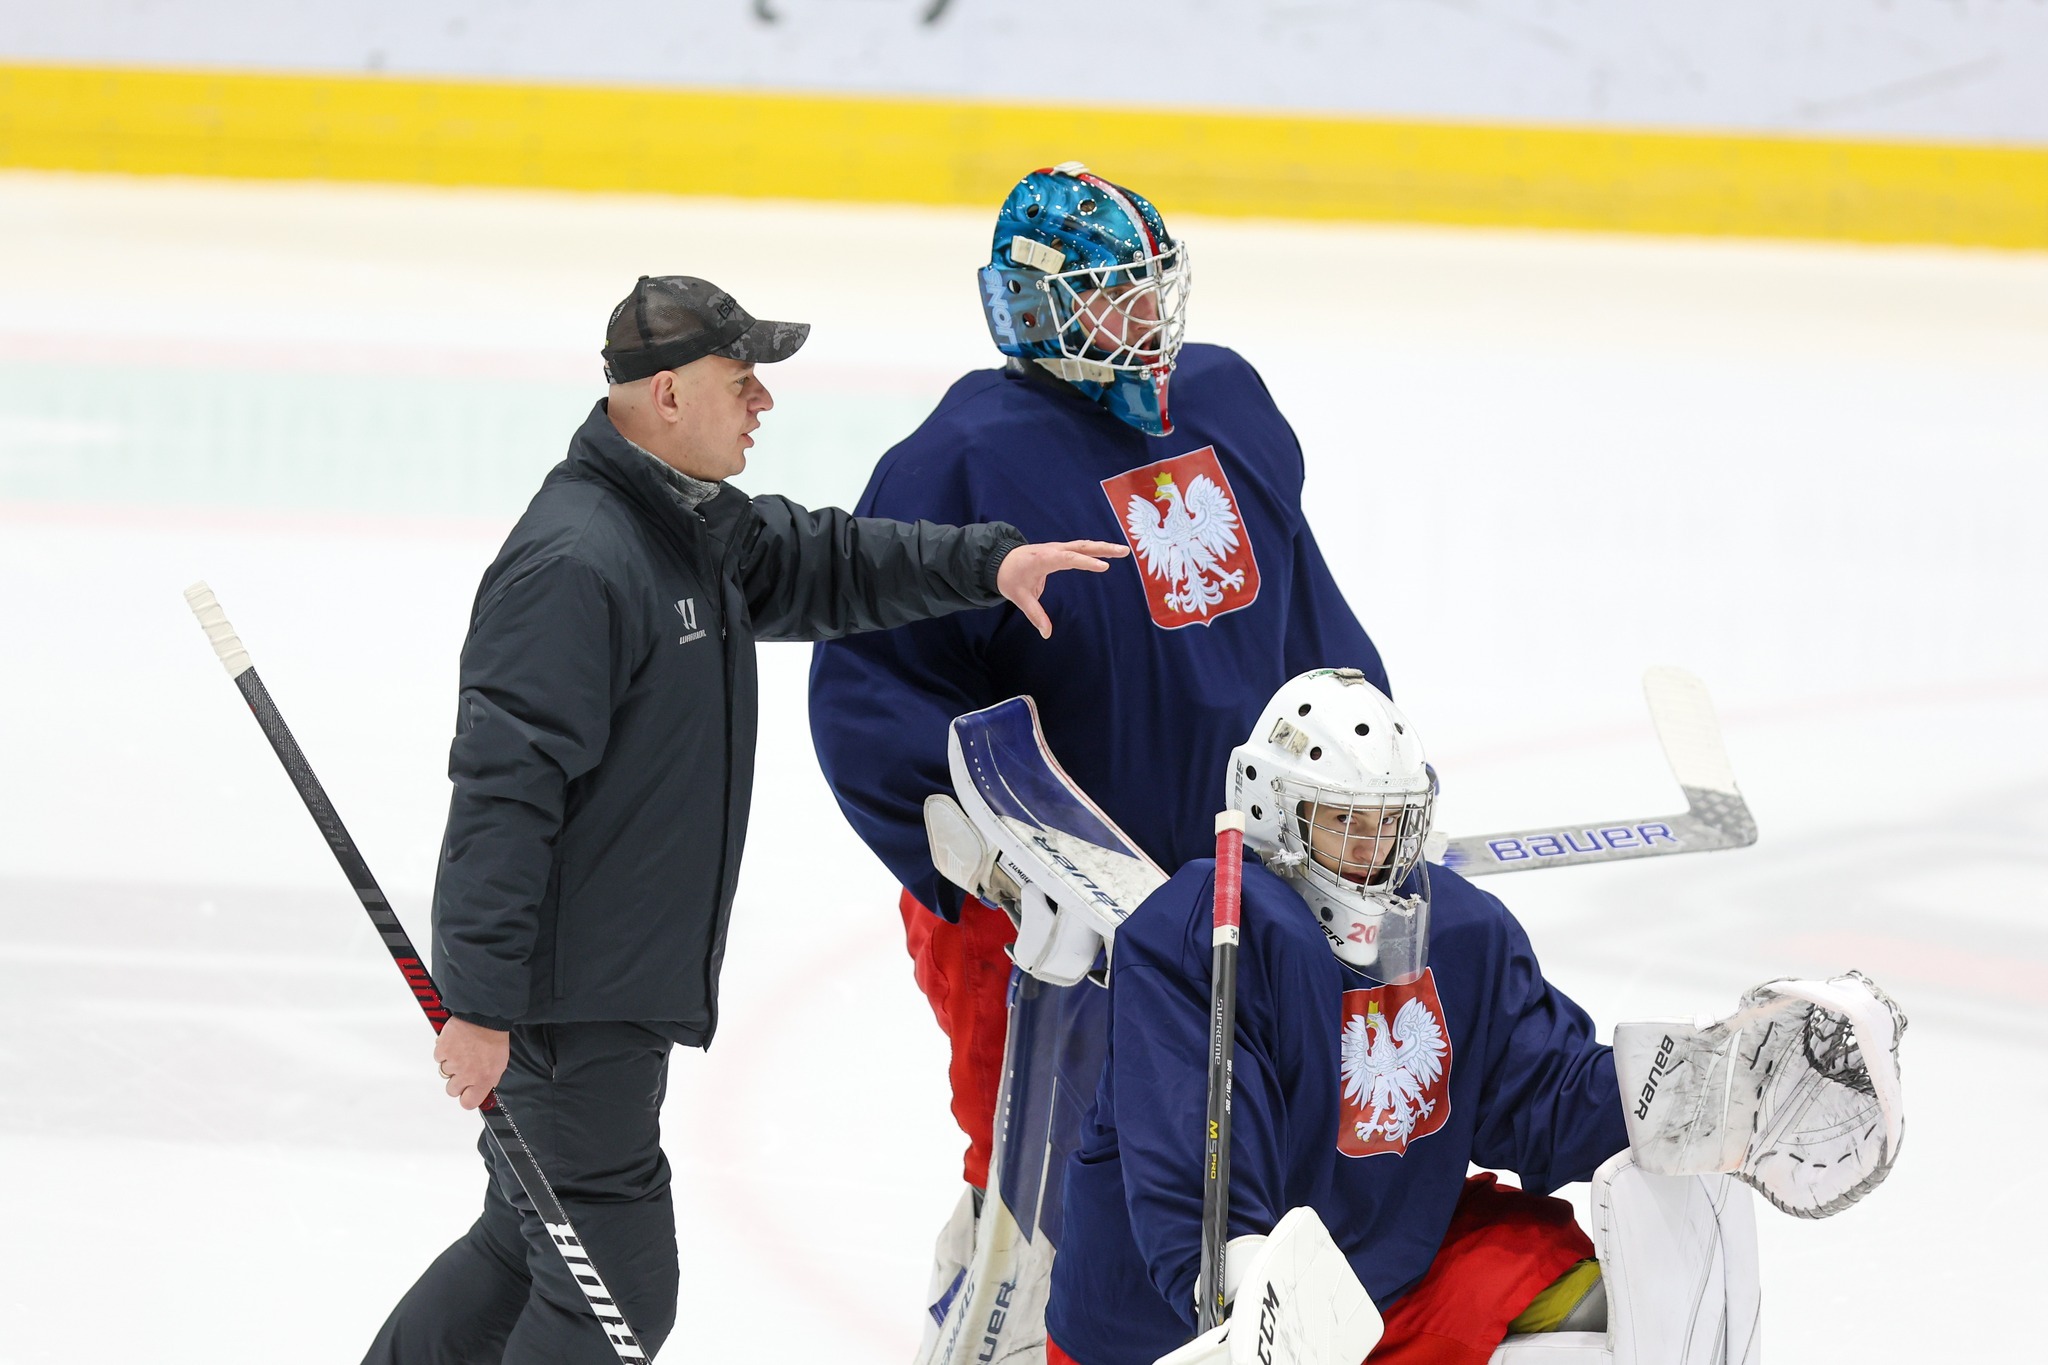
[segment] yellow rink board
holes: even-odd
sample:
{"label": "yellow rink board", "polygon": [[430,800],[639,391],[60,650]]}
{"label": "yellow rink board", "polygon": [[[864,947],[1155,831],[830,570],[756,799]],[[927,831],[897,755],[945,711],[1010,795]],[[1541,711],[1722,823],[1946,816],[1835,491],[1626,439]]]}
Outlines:
{"label": "yellow rink board", "polygon": [[0,65],[0,166],[155,174],[475,185],[991,206],[1025,169],[1074,158],[1153,197],[1169,212],[2048,248],[2048,148],[1511,125],[1429,123],[1299,114],[1024,105],[960,100],[325,75]]}

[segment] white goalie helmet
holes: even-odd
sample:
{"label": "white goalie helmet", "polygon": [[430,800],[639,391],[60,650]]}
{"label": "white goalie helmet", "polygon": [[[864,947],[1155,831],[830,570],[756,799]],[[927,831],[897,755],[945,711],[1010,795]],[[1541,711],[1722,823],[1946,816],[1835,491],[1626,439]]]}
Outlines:
{"label": "white goalie helmet", "polygon": [[1263,707],[1251,737],[1232,752],[1226,804],[1246,817],[1245,843],[1305,898],[1339,959],[1387,985],[1418,978],[1426,963],[1429,911],[1428,879],[1423,850],[1431,823],[1437,781],[1411,725],[1387,697],[1353,669],[1318,669],[1293,678]]}

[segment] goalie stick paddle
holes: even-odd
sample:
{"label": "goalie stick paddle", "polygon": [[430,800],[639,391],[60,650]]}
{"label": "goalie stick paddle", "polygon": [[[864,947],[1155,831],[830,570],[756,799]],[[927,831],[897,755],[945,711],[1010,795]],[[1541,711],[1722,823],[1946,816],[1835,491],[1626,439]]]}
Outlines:
{"label": "goalie stick paddle", "polygon": [[[434,1031],[439,1034],[450,1016],[429,973],[278,710],[210,588],[202,581],[185,590],[185,598],[271,745]],[[646,1365],[648,1359],[512,1119],[493,1091],[479,1108],[491,1139],[512,1169],[619,1358],[630,1365]]]}
{"label": "goalie stick paddle", "polygon": [[1228,1232],[1232,1052],[1234,1044],[1236,958],[1240,935],[1244,814],[1231,810],[1217,814],[1212,943],[1211,1019],[1205,1147],[1201,1257],[1198,1284],[1198,1334],[1212,1329],[1223,1319],[1225,1303],[1225,1260]]}
{"label": "goalie stick paddle", "polygon": [[1689,805],[1680,814],[1545,827],[1448,839],[1435,860],[1467,877],[1539,868],[1615,861],[1744,847],[1757,841],[1758,828],[1735,782],[1711,700],[1701,680],[1676,667],[1656,667],[1645,672],[1643,685],[1652,720],[1670,767]]}

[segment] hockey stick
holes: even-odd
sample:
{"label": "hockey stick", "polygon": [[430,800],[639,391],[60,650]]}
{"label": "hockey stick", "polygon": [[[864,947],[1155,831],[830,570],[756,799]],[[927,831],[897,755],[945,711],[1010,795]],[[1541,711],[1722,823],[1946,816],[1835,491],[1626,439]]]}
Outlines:
{"label": "hockey stick", "polygon": [[1201,1256],[1198,1284],[1198,1334],[1216,1326],[1224,1316],[1229,1184],[1232,1063],[1234,1040],[1236,959],[1240,933],[1243,841],[1246,822],[1242,811],[1228,810],[1217,814],[1212,946],[1211,1019],[1205,1149]]}
{"label": "hockey stick", "polygon": [[1711,700],[1699,679],[1681,669],[1660,666],[1644,673],[1644,689],[1654,726],[1670,766],[1689,804],[1682,814],[1449,838],[1434,859],[1467,877],[1537,868],[1617,861],[1749,846],[1757,840],[1757,826],[1735,783]]}
{"label": "hockey stick", "polygon": [[[202,581],[185,590],[185,598],[266,736],[436,1034],[450,1018],[431,977],[281,715],[210,588]],[[553,1190],[494,1090],[479,1108],[491,1138],[515,1174],[619,1358],[630,1365],[647,1365],[647,1356],[588,1255]]]}

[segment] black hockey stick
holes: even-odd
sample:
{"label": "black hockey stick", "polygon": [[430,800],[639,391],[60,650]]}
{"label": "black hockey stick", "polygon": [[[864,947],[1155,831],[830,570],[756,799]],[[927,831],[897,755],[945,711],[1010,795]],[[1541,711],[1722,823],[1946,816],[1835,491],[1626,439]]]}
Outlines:
{"label": "black hockey stick", "polygon": [[[219,658],[246,701],[435,1032],[440,1033],[450,1016],[428,971],[348,833],[210,589],[203,581],[185,590],[185,596]],[[512,1169],[622,1363],[646,1365],[648,1358],[588,1255],[553,1190],[494,1090],[479,1108],[491,1139]]]}
{"label": "black hockey stick", "polygon": [[1211,1017],[1205,1150],[1201,1257],[1198,1284],[1198,1333],[1210,1330],[1223,1320],[1225,1304],[1225,1259],[1228,1231],[1232,1059],[1234,1043],[1236,961],[1240,934],[1244,814],[1231,810],[1217,814],[1212,943]]}

